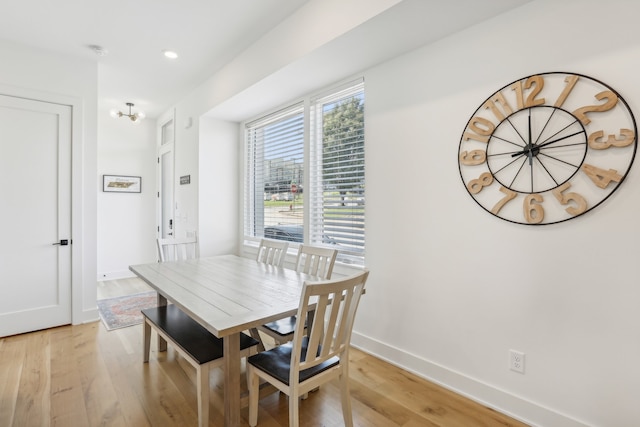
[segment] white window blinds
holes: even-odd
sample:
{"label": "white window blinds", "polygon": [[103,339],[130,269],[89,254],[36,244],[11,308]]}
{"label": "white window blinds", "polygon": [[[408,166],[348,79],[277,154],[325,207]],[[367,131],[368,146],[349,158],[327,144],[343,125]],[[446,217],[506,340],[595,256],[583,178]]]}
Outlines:
{"label": "white window blinds", "polygon": [[245,187],[245,236],[262,237],[299,242],[303,242],[303,229],[304,207],[302,195],[304,187],[304,123],[303,104],[298,104],[246,125],[247,169]]}
{"label": "white window blinds", "polygon": [[339,249],[338,260],[348,263],[364,264],[365,232],[365,155],[364,120],[364,86],[362,82],[325,96],[314,99],[311,103],[311,136],[309,190],[309,200],[310,218],[309,237],[311,244],[335,247]]}

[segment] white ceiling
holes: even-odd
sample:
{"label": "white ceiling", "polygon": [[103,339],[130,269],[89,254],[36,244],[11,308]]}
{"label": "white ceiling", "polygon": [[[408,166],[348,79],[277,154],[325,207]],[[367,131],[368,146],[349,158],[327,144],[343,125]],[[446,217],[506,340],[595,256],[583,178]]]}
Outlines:
{"label": "white ceiling", "polygon": [[[5,0],[0,9],[0,38],[22,44],[99,62],[99,108],[108,110],[114,107],[125,109],[125,102],[133,102],[151,118],[160,114],[243,50],[309,0],[32,0]],[[88,45],[100,45],[109,51],[108,56],[98,57]],[[176,50],[180,57],[173,62],[162,55],[164,49]]]}
{"label": "white ceiling", "polygon": [[[99,109],[106,110],[116,107],[126,109],[125,102],[132,102],[152,118],[161,114],[309,0],[12,0],[5,0],[0,11],[0,38],[46,50],[99,62],[98,87]],[[317,84],[323,84],[323,79],[333,81],[422,45],[436,40],[521,5],[532,0],[404,0],[384,13],[319,50],[316,54],[276,74],[262,84],[273,92],[274,82],[291,82],[290,73],[297,69],[296,76],[306,75]],[[222,106],[233,120],[241,117],[232,104]],[[101,45],[109,54],[99,58],[88,45]],[[164,57],[162,51],[166,49],[176,50],[180,57],[173,61]],[[331,68],[312,66],[317,57],[324,58]],[[303,82],[297,78],[298,90],[307,90]],[[278,89],[279,94],[269,97],[290,95]],[[257,84],[255,90],[264,90]],[[245,97],[238,96],[236,103]]]}

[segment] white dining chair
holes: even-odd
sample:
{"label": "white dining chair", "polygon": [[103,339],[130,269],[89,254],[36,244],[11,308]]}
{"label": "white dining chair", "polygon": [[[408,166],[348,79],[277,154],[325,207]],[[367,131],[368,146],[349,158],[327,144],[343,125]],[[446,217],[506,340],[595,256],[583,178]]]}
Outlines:
{"label": "white dining chair", "polygon": [[[349,427],[353,426],[349,387],[349,377],[348,372],[350,339],[357,309],[369,272],[366,270],[356,275],[335,280],[304,283],[297,314],[296,331],[292,342],[274,348],[249,357],[247,361],[247,370],[249,385],[249,423],[252,427],[257,425],[260,382],[264,380],[289,396],[289,427],[299,426],[299,402],[301,397],[321,384],[339,378],[344,425]],[[312,314],[313,320],[309,325],[308,337],[304,332],[304,323],[308,313]]]}
{"label": "white dining chair", "polygon": [[199,245],[197,232],[193,232],[193,237],[175,238],[157,238],[157,249],[160,262],[184,260],[188,259],[199,258]]}
{"label": "white dining chair", "polygon": [[[306,245],[300,245],[298,251],[295,266],[296,271],[314,276],[326,280],[331,278],[336,258],[338,253],[338,249],[318,247]],[[292,340],[297,320],[294,315],[259,326],[258,330],[269,336],[279,345]]]}
{"label": "white dining chair", "polygon": [[261,239],[258,249],[257,257],[257,261],[267,264],[282,267],[285,259],[289,244],[289,242],[269,239]]}

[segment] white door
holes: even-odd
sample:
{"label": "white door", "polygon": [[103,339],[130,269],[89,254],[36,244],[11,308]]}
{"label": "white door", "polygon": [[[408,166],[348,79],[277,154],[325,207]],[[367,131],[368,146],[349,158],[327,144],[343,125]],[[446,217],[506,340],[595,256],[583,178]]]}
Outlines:
{"label": "white door", "polygon": [[158,195],[159,199],[159,216],[160,220],[159,233],[159,238],[169,238],[174,236],[175,225],[174,220],[174,141],[175,128],[173,119],[171,119],[161,124],[160,131],[160,144],[158,157],[159,171],[159,179],[160,187]]}
{"label": "white door", "polygon": [[0,220],[3,243],[0,248],[0,336],[7,336],[71,323],[71,107],[57,104],[0,95]]}

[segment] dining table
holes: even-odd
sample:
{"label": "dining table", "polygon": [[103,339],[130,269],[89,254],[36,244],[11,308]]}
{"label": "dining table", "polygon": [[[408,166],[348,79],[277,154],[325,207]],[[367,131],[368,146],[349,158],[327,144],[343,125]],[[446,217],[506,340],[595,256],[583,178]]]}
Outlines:
{"label": "dining table", "polygon": [[130,270],[152,287],[158,293],[158,305],[166,305],[169,300],[214,335],[223,340],[224,367],[224,425],[228,427],[240,425],[241,399],[241,376],[240,335],[242,331],[254,329],[265,323],[296,314],[304,281],[318,279],[294,270],[261,263],[253,259],[234,255],[220,255],[189,260],[131,265]]}

